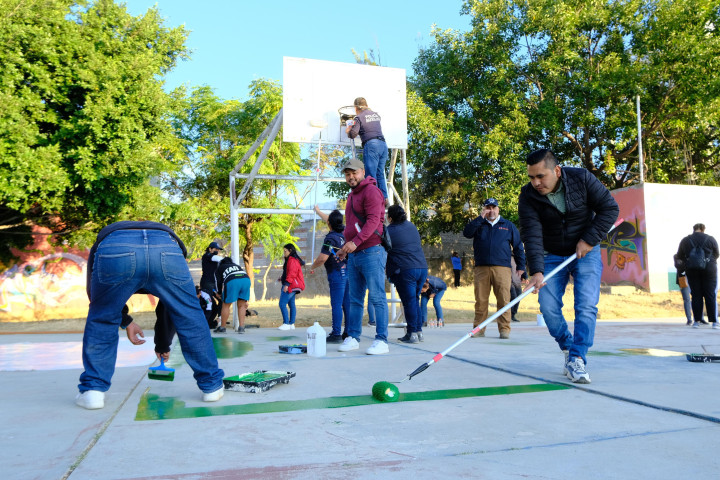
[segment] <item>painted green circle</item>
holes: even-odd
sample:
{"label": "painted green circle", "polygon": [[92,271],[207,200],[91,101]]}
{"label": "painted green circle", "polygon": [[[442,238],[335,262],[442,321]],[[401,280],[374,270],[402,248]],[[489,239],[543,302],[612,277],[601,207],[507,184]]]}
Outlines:
{"label": "painted green circle", "polygon": [[374,384],[372,388],[372,396],[376,399],[382,402],[395,402],[399,401],[399,390],[397,386],[389,382],[383,381]]}

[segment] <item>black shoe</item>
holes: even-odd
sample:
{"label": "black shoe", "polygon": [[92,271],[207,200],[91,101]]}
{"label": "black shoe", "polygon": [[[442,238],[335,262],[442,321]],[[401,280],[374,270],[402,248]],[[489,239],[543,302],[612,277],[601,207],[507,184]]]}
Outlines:
{"label": "black shoe", "polygon": [[326,343],[329,344],[338,344],[343,343],[344,338],[340,335],[333,335],[331,334],[326,337]]}
{"label": "black shoe", "polygon": [[349,336],[347,332],[343,332],[341,336],[343,341]]}
{"label": "black shoe", "polygon": [[693,321],[692,320],[688,320],[686,324],[687,326],[691,326],[693,323]]}
{"label": "black shoe", "polygon": [[399,336],[398,341],[403,342],[405,342],[409,340],[411,335],[410,333],[406,333],[403,337],[400,337]]}
{"label": "black shoe", "polygon": [[244,334],[245,332],[245,327],[243,326],[239,326],[237,330],[236,331],[237,333]]}
{"label": "black shoe", "polygon": [[701,318],[700,323],[704,325],[709,325],[709,322],[707,320],[702,319]]}
{"label": "black shoe", "polygon": [[213,331],[216,333],[224,333],[226,332],[226,328],[224,327],[218,327]]}
{"label": "black shoe", "polygon": [[511,318],[513,322],[519,322],[519,320],[513,315]]}
{"label": "black shoe", "polygon": [[417,333],[413,333],[400,338],[399,337],[399,341],[405,343],[414,344],[419,343],[419,341]]}
{"label": "black shoe", "polygon": [[368,321],[368,325],[371,326],[376,326],[376,322],[374,321]]}

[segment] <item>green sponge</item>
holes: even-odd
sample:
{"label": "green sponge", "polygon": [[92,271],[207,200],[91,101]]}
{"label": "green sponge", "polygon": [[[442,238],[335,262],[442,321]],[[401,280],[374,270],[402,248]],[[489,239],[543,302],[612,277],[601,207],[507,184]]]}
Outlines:
{"label": "green sponge", "polygon": [[372,396],[376,399],[382,402],[395,402],[399,401],[399,390],[397,386],[389,382],[383,381],[374,384],[372,388]]}

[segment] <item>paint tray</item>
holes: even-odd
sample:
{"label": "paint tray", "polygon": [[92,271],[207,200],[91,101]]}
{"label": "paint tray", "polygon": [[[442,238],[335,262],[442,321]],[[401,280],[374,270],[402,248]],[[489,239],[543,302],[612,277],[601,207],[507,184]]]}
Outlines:
{"label": "paint tray", "polygon": [[293,354],[298,354],[307,353],[307,344],[295,344],[293,345],[281,345],[278,347],[280,353]]}
{"label": "paint tray", "polygon": [[280,383],[289,383],[290,378],[296,376],[295,372],[271,371],[262,370],[224,378],[223,381],[225,390],[254,393],[263,392]]}
{"label": "paint tray", "polygon": [[720,362],[720,355],[705,353],[699,354],[701,353],[687,353],[686,356],[687,360],[691,362],[709,363],[712,362]]}

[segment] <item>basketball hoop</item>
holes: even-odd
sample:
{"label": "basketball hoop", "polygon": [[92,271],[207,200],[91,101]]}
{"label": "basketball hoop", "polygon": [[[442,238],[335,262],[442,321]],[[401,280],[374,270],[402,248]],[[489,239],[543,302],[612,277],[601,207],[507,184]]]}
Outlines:
{"label": "basketball hoop", "polygon": [[340,126],[347,126],[347,121],[352,120],[356,117],[355,110],[355,106],[343,106],[338,109],[338,113],[340,117]]}

